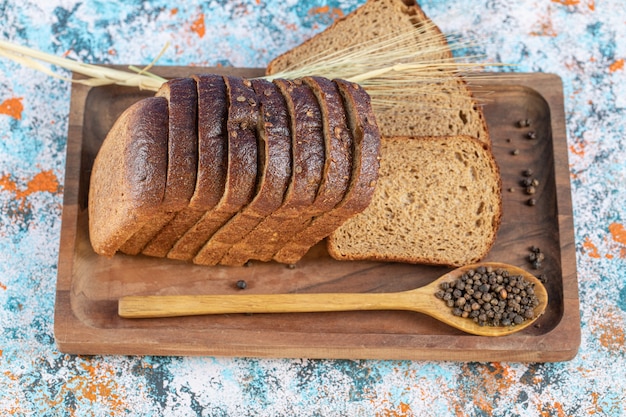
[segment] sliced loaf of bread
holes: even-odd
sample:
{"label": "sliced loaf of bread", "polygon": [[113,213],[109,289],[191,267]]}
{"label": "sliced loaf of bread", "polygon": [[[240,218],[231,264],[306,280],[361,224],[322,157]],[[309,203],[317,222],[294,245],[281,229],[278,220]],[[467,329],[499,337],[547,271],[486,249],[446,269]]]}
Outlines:
{"label": "sliced loaf of bread", "polygon": [[[228,134],[228,148],[227,153],[228,161],[226,181],[224,192],[219,202],[214,208],[207,211],[175,244],[177,259],[192,260],[203,246],[216,231],[253,198],[257,179],[257,145],[256,128],[258,120],[258,106],[255,92],[252,88],[250,81],[237,77],[224,76],[224,80],[227,88],[228,107],[228,114],[226,123]],[[171,250],[168,256],[173,257]]]}
{"label": "sliced loaf of bread", "polygon": [[[450,62],[452,55],[445,37],[414,0],[370,0],[351,13],[337,20],[327,29],[271,61],[266,70],[268,75],[276,74],[282,71],[302,67],[317,57],[326,55],[348,48],[354,48],[371,41],[397,34],[405,34],[412,31],[427,52],[420,56],[420,61],[435,64],[439,62]],[[375,110],[378,123],[382,136],[426,136],[467,135],[477,138],[485,143],[490,143],[488,131],[482,110],[473,97],[464,79],[442,69],[433,86],[424,95],[403,97],[399,96],[380,97],[381,101],[391,100],[402,104]]]}
{"label": "sliced loaf of bread", "polygon": [[152,97],[140,101],[128,108],[117,120],[105,139],[94,161],[90,182],[88,211],[90,240],[95,253],[106,256],[113,256],[127,240],[137,233],[156,215],[161,213],[160,207],[165,193],[166,185],[168,133],[168,106],[167,99],[160,97]]}
{"label": "sliced loaf of bread", "polygon": [[342,260],[374,260],[456,266],[473,263],[484,257],[493,245],[501,219],[502,207],[500,190],[501,182],[499,171],[492,154],[486,145],[471,137],[457,136],[456,137],[411,139],[402,137],[385,139],[382,143],[379,177],[372,201],[366,209],[346,222],[330,235],[327,243],[328,251],[334,258]]}
{"label": "sliced loaf of bread", "polygon": [[228,166],[228,137],[227,128],[228,102],[225,82],[223,77],[219,75],[208,74],[192,76],[196,81],[198,92],[198,167],[195,190],[188,207],[179,213],[167,226],[162,232],[160,238],[166,240],[171,247],[166,256],[173,259],[189,259],[182,242],[178,243],[180,238],[201,219],[206,212],[213,209],[220,201],[224,193]]}
{"label": "sliced loaf of bread", "polygon": [[314,94],[309,87],[301,82],[278,79],[273,81],[285,99],[290,117],[292,157],[292,173],[285,197],[280,207],[262,221],[240,241],[231,247],[220,263],[224,265],[242,265],[251,259],[270,261],[277,250],[293,236],[293,230],[301,230],[313,213],[319,211],[314,205],[323,174],[324,164],[324,149],[321,111]]}
{"label": "sliced loaf of bread", "polygon": [[[325,86],[323,98],[329,103],[328,115],[343,112],[348,117],[333,116],[334,120],[329,124],[328,129],[336,139],[351,150],[342,157],[351,159],[349,179],[343,198],[332,210],[315,217],[305,229],[298,233],[274,255],[273,259],[279,262],[291,264],[297,262],[314,245],[326,237],[338,227],[351,217],[364,210],[370,203],[378,176],[378,170],[380,155],[380,135],[367,93],[356,84],[348,83],[342,80],[334,80],[332,89],[329,85]],[[323,81],[317,81],[323,84],[328,84]]]}
{"label": "sliced loaf of bread", "polygon": [[287,106],[281,93],[273,83],[262,79],[255,79],[250,81],[257,96],[260,115],[257,128],[258,132],[259,177],[255,196],[253,200],[220,228],[201,249],[193,260],[195,264],[210,265],[216,265],[227,252],[231,246],[239,241],[258,225],[263,219],[275,211],[281,204],[291,176],[291,134]]}

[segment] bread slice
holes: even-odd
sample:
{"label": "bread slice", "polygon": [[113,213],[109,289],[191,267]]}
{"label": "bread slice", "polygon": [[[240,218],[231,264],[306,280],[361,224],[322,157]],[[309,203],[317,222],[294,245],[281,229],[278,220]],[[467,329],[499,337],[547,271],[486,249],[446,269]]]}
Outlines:
{"label": "bread slice", "polygon": [[[328,127],[329,131],[341,138],[340,142],[351,149],[342,157],[351,158],[350,169],[348,185],[341,201],[330,211],[314,218],[307,228],[298,233],[274,255],[273,259],[279,262],[291,264],[297,262],[314,245],[320,241],[351,217],[365,209],[371,200],[377,179],[380,154],[380,135],[370,103],[368,94],[356,84],[348,83],[342,80],[335,80],[333,84],[334,91],[327,85],[325,89],[325,99],[329,105],[328,116],[331,120]],[[325,81],[317,80],[321,85]],[[343,111],[344,117],[339,116]]]}
{"label": "bread slice", "polygon": [[502,213],[500,173],[492,154],[486,145],[471,137],[457,136],[444,138],[385,138],[382,143],[381,162],[378,183],[371,203],[363,212],[350,219],[330,235],[327,244],[328,250],[332,257],[342,260],[371,260],[458,266],[478,261],[487,254],[495,240]]}
{"label": "bread slice", "polygon": [[[428,52],[423,55],[422,62],[449,62],[452,56],[446,38],[437,27],[425,14],[416,2],[411,0],[370,0],[351,13],[339,19],[324,31],[278,57],[269,63],[266,69],[268,75],[275,74],[288,69],[299,68],[315,57],[322,56],[397,33],[405,34],[413,30]],[[403,103],[396,106],[376,109],[377,123],[383,136],[427,136],[466,135],[478,138],[485,143],[490,143],[486,122],[481,108],[477,103],[463,78],[440,70],[441,80],[422,96],[400,96],[380,97],[381,101],[390,100]]]}
{"label": "bread slice", "polygon": [[[204,213],[201,219],[181,237],[175,245],[177,259],[192,260],[201,248],[218,229],[244,206],[250,202],[254,193],[257,177],[257,146],[256,129],[258,117],[258,108],[256,95],[249,81],[238,77],[225,76],[224,80],[227,88],[228,108],[227,126],[228,136],[228,164],[226,182],[224,193],[218,204],[212,209]],[[173,257],[170,252],[168,256]]]}
{"label": "bread slice", "polygon": [[160,205],[160,213],[156,215],[136,233],[121,246],[120,251],[131,255],[135,255],[141,252],[173,217],[188,204],[194,189],[196,171],[197,153],[195,127],[195,84],[193,80],[186,78],[169,80],[157,91],[156,96],[166,98],[169,106],[169,114],[168,155],[165,194]]}
{"label": "bread slice", "polygon": [[168,134],[168,103],[164,97],[152,97],[141,100],[130,107],[119,117],[103,142],[93,164],[90,181],[88,210],[90,240],[95,253],[106,256],[113,256],[125,242],[161,212],[160,206],[165,194],[166,182]]}
{"label": "bread slice", "polygon": [[270,261],[277,250],[293,236],[293,231],[302,229],[306,223],[319,209],[314,205],[324,169],[324,154],[323,133],[320,108],[314,95],[308,86],[300,82],[278,79],[273,81],[280,90],[286,102],[290,116],[292,156],[292,175],[282,205],[264,220],[239,242],[231,247],[220,263],[224,265],[242,265],[251,259]]}
{"label": "bread slice", "polygon": [[228,165],[228,136],[226,123],[228,112],[228,103],[226,85],[221,75],[206,74],[191,76],[196,80],[198,95],[198,166],[195,190],[187,208],[180,212],[176,216],[161,233],[160,238],[167,241],[171,247],[166,256],[173,259],[190,259],[184,250],[182,243],[178,244],[179,239],[192,227],[199,221],[206,212],[215,208],[224,194]]}
{"label": "bread slice", "polygon": [[169,103],[169,140],[168,179],[163,204],[166,209],[172,211],[162,219],[168,219],[167,223],[160,227],[160,221],[150,222],[160,230],[142,249],[141,254],[158,257],[165,257],[171,248],[173,243],[171,236],[174,225],[172,221],[176,217],[188,207],[195,191],[198,157],[198,143],[197,120],[198,98],[196,81],[192,78],[180,78],[168,81],[159,90],[156,95],[166,97]]}
{"label": "bread slice", "polygon": [[203,247],[194,258],[194,263],[206,265],[216,265],[233,245],[244,237],[266,217],[276,210],[281,204],[291,176],[291,133],[286,103],[281,93],[273,83],[262,79],[253,79],[251,83],[258,99],[260,116],[258,120],[258,153],[259,177],[255,196],[253,200],[219,229]]}

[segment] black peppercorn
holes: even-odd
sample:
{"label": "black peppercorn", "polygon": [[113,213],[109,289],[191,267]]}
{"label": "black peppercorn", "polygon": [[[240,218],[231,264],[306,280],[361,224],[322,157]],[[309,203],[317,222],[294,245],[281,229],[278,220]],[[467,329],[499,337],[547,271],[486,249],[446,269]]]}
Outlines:
{"label": "black peppercorn", "polygon": [[237,288],[242,290],[247,288],[247,284],[245,280],[239,280],[236,282],[236,286]]}

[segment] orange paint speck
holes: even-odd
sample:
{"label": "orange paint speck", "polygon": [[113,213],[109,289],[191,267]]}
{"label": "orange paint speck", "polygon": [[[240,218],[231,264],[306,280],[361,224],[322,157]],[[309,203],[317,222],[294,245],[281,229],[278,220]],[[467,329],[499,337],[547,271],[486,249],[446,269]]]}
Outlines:
{"label": "orange paint speck", "polygon": [[172,15],[172,16],[177,14],[178,12],[178,8],[174,8],[170,11],[170,15]]}
{"label": "orange paint speck", "polygon": [[597,248],[589,238],[590,237],[586,237],[584,242],[583,243],[583,248],[584,248],[588,251],[588,255],[593,258],[600,258],[600,255]]}
{"label": "orange paint speck", "polygon": [[14,194],[16,199],[21,201],[22,208],[26,202],[26,198],[30,195],[37,192],[43,192],[56,193],[59,189],[59,183],[57,177],[53,174],[51,170],[48,170],[37,173],[27,184],[26,188],[22,190],[18,188],[17,183],[11,179],[8,174],[0,177],[0,191],[3,190]]}
{"label": "orange paint speck", "polygon": [[191,26],[191,30],[197,34],[200,38],[204,37],[205,33],[205,25],[204,14],[200,14],[198,18],[193,22]]}
{"label": "orange paint speck", "polygon": [[0,114],[4,114],[12,117],[18,120],[20,120],[22,116],[23,106],[21,97],[17,98],[10,98],[3,101],[0,105]]}
{"label": "orange paint speck", "polygon": [[591,323],[592,325],[593,333],[597,335],[600,345],[609,350],[615,352],[622,352],[626,351],[626,334],[624,329],[625,325],[621,312],[618,312],[610,308],[608,311],[603,311],[601,315]]}
{"label": "orange paint speck", "polygon": [[623,224],[617,223],[612,223],[609,227],[609,231],[611,234],[613,240],[619,243],[626,245],[626,229]]}
{"label": "orange paint speck", "polygon": [[609,66],[609,70],[611,73],[615,72],[619,70],[623,70],[624,68],[625,60],[623,59],[619,59]]}
{"label": "orange paint speck", "polygon": [[570,145],[569,148],[570,152],[575,155],[580,156],[584,156],[585,152],[584,147],[584,143],[582,143],[577,146],[575,145]]}
{"label": "orange paint speck", "polygon": [[[7,289],[6,285],[5,285],[1,283],[0,282],[0,287],[2,290],[6,290]],[[0,352],[1,354],[1,350]]]}
{"label": "orange paint speck", "polygon": [[316,7],[310,9],[309,12],[309,14],[324,14],[328,13],[330,9],[328,5],[324,6]]}
{"label": "orange paint speck", "polygon": [[35,175],[27,184],[26,190],[16,192],[16,197],[20,199],[26,198],[27,196],[36,192],[48,192],[53,193],[58,191],[59,184],[58,180],[51,170],[46,170],[48,171],[43,171]]}
{"label": "orange paint speck", "polygon": [[14,193],[17,191],[17,186],[15,182],[11,180],[9,175],[7,174],[2,177],[0,177],[0,188],[5,190],[6,191]]}
{"label": "orange paint speck", "polygon": [[571,6],[578,5],[580,2],[580,0],[552,0],[552,2],[561,4],[567,6]]}
{"label": "orange paint speck", "polygon": [[530,32],[530,35],[535,36],[541,36],[556,37],[557,33],[555,29],[550,15],[548,15],[541,19],[536,26],[539,28]]}
{"label": "orange paint speck", "polygon": [[342,10],[338,8],[333,8],[332,11],[328,5],[325,6],[315,7],[314,7],[309,10],[309,14],[311,15],[320,14],[330,14],[336,17],[343,17],[344,15],[343,11]]}

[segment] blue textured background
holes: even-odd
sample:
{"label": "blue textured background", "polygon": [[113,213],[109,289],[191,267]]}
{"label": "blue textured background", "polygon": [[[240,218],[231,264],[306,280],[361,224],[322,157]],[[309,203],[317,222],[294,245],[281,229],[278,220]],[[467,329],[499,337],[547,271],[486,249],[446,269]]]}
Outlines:
{"label": "blue textured background", "polygon": [[[422,0],[424,11],[447,33],[457,33],[477,39],[476,49],[490,60],[517,64],[516,71],[551,72],[563,77],[581,302],[582,344],[578,355],[573,361],[551,364],[420,362],[399,361],[262,360],[229,358],[80,357],[58,353],[53,340],[53,313],[70,93],[71,85],[0,58],[0,415],[37,416],[193,416],[326,416],[335,415],[358,416],[541,416],[626,415],[626,135],[626,1],[614,0]],[[49,0],[45,2],[4,0],[0,2],[0,38],[51,53],[93,63],[148,64],[168,41],[172,45],[159,63],[165,65],[204,65],[264,66],[275,56],[320,31],[337,18],[355,9],[363,1],[193,0],[177,6],[166,0],[135,0],[122,3],[99,0]]]}

